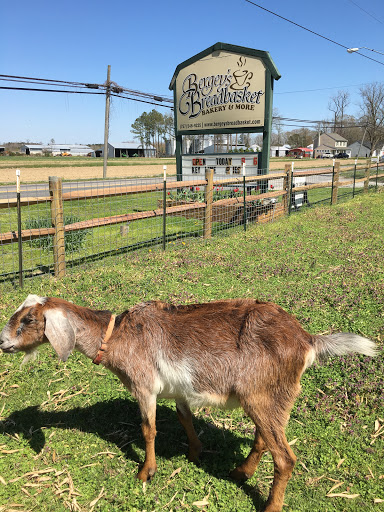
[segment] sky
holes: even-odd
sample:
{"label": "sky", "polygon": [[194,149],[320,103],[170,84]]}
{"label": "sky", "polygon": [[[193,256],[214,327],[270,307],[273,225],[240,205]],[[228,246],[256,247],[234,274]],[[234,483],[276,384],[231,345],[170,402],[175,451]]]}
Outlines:
{"label": "sky", "polygon": [[[257,7],[244,0],[164,0],[128,1],[116,0],[111,4],[99,1],[68,0],[64,3],[41,0],[8,2],[3,4],[0,37],[1,56],[0,74],[100,84],[106,82],[108,65],[111,65],[111,80],[124,87],[153,94],[171,96],[169,85],[177,65],[218,42],[232,44],[269,52],[282,77],[275,82],[274,105],[281,117],[309,120],[331,119],[328,100],[340,90],[348,91],[352,100],[347,113],[359,115],[359,88],[371,82],[384,82],[384,29],[384,13],[381,0],[327,0],[317,1],[255,0],[256,4],[323,36],[322,38]],[[71,143],[88,144],[103,143],[104,134],[105,96],[9,90],[0,90],[0,144],[12,141]],[[109,141],[133,141],[131,125],[143,112],[152,110],[153,105],[112,97]],[[357,53],[349,54],[345,47],[366,47],[377,51],[359,50],[383,64],[364,58]],[[0,86],[25,86],[23,84],[0,81]],[[299,128],[301,123],[291,123],[284,130]],[[157,108],[162,113],[169,113],[168,108]]]}

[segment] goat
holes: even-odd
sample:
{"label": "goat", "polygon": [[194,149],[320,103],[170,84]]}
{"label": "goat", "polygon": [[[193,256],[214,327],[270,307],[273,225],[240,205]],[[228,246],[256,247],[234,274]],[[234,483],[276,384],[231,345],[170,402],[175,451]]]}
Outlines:
{"label": "goat", "polygon": [[300,391],[300,379],[304,371],[317,359],[353,352],[374,356],[377,352],[374,342],[354,334],[311,335],[302,328],[297,320],[275,304],[249,299],[224,300],[203,304],[175,306],[159,301],[152,301],[136,305],[116,317],[108,311],[96,311],[56,298],[29,295],[6,324],[0,335],[0,348],[7,353],[25,352],[30,357],[41,343],[50,342],[60,359],[66,361],[73,349],[77,349],[96,363],[101,363],[117,375],[138,402],[142,418],[142,431],[145,442],[145,461],[137,476],[144,482],[151,478],[157,470],[154,447],[156,432],[156,398],[175,398],[178,417],[187,434],[189,445],[188,459],[197,463],[203,447],[193,427],[190,406],[242,407],[256,425],[255,440],[246,460],[231,472],[231,476],[238,480],[248,479],[253,475],[264,452],[270,450],[274,463],[274,479],[265,508],[267,512],[281,511],[286,487],[292,473],[296,458],[285,437],[285,428],[294,402]]}

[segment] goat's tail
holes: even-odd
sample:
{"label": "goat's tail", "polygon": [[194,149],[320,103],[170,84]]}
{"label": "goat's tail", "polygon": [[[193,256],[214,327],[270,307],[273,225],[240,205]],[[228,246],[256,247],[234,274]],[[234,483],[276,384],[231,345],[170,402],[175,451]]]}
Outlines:
{"label": "goat's tail", "polygon": [[314,336],[315,342],[314,346],[315,354],[315,359],[323,360],[333,356],[338,356],[350,353],[358,353],[373,357],[378,355],[379,351],[375,343],[367,338],[351,333],[337,333],[329,335],[320,335]]}

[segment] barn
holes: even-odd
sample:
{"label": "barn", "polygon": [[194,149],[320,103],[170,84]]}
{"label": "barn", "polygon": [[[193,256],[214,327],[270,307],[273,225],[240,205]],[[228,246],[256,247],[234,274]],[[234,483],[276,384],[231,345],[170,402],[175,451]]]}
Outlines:
{"label": "barn", "polygon": [[27,144],[20,148],[21,152],[27,155],[52,154],[54,156],[68,155],[75,156],[95,156],[94,150],[90,147],[85,145],[75,144],[49,144],[45,145],[31,144]]}
{"label": "barn", "polygon": [[[120,142],[118,143],[108,143],[108,158],[131,157],[136,157],[134,156],[143,157],[156,157],[156,149],[152,146],[144,146],[140,144],[133,142]],[[103,154],[101,151],[101,155]]]}

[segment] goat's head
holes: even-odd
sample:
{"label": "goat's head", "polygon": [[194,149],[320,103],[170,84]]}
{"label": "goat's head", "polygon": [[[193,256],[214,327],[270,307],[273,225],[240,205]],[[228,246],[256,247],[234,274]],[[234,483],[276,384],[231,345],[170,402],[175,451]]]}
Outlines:
{"label": "goat's head", "polygon": [[7,353],[16,353],[21,351],[26,353],[28,358],[35,353],[38,347],[43,343],[50,342],[56,352],[61,360],[66,361],[75,344],[75,332],[64,312],[59,308],[52,307],[49,303],[49,299],[30,294],[23,303],[16,311],[5,326],[0,334],[0,348]]}

